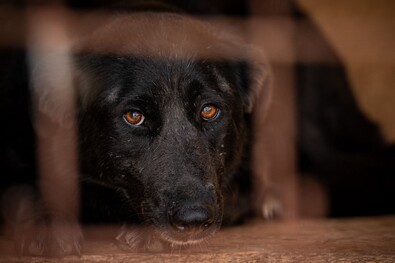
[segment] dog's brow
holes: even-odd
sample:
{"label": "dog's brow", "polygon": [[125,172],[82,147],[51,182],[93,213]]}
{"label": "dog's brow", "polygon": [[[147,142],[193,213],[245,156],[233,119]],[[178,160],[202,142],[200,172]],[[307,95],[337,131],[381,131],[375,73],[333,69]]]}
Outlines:
{"label": "dog's brow", "polygon": [[213,72],[218,82],[218,86],[221,90],[223,92],[227,93],[231,92],[231,88],[228,82],[225,78],[225,77],[221,75],[215,67],[213,68]]}
{"label": "dog's brow", "polygon": [[117,85],[116,87],[115,85],[107,95],[106,100],[107,102],[112,103],[116,102],[117,98],[118,100],[119,94],[121,87]]}

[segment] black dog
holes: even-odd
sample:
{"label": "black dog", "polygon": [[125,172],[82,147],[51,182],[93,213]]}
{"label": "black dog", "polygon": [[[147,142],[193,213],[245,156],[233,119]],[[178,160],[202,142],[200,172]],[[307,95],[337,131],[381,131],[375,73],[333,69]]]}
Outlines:
{"label": "black dog", "polygon": [[[267,75],[265,65],[259,68],[251,63],[246,50],[237,50],[241,46],[218,37],[203,24],[180,15],[151,13],[142,13],[119,18],[81,42],[76,60],[76,69],[79,73],[79,85],[83,84],[81,96],[80,125],[81,165],[86,183],[97,183],[82,190],[84,197],[91,200],[102,193],[104,198],[98,202],[87,202],[91,207],[82,211],[86,220],[114,220],[152,223],[159,231],[160,237],[174,244],[186,244],[198,241],[218,230],[221,224],[233,224],[250,212],[252,202],[248,200],[250,188],[248,139],[250,135],[249,118],[254,101]],[[259,71],[260,76],[252,74],[252,70]],[[232,197],[237,193],[241,194],[236,198]],[[103,187],[111,190],[98,190]]]}
{"label": "black dog", "polygon": [[[84,29],[73,47],[71,69],[78,97],[78,104],[79,156],[82,200],[81,205],[82,221],[90,223],[126,223],[141,224],[154,229],[154,236],[173,245],[184,245],[198,242],[216,232],[220,226],[239,222],[252,213],[250,155],[249,143],[251,138],[250,116],[255,102],[262,95],[266,104],[269,92],[269,70],[265,61],[260,61],[252,49],[231,38],[224,36],[199,21],[178,14],[141,12],[127,15],[102,19],[102,26],[87,35]],[[124,232],[121,236],[130,246],[134,247],[133,239]],[[48,105],[57,105],[55,101]]]}

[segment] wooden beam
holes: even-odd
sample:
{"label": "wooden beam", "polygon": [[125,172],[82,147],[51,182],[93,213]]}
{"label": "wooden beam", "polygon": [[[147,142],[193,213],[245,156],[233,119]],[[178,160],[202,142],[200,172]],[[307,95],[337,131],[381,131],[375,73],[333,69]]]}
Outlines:
{"label": "wooden beam", "polygon": [[285,222],[256,220],[241,226],[223,229],[210,240],[194,247],[181,249],[177,248],[172,251],[145,253],[121,250],[116,244],[114,239],[107,239],[111,234],[112,228],[91,228],[85,231],[87,239],[81,256],[71,256],[60,259],[46,259],[35,257],[18,257],[12,256],[11,251],[12,246],[11,242],[3,237],[0,240],[0,262],[87,262],[224,262],[395,262],[395,216],[388,217],[295,221],[289,221]]}

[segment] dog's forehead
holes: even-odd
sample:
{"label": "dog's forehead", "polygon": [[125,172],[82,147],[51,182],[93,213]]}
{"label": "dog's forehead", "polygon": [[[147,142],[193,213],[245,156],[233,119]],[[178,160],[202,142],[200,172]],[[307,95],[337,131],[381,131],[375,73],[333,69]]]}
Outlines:
{"label": "dog's forehead", "polygon": [[[93,53],[100,55],[127,58],[149,58],[142,63],[130,60],[129,64],[136,64],[128,67],[129,71],[120,75],[115,73],[116,79],[121,80],[120,90],[111,89],[108,98],[112,98],[113,102],[137,93],[144,94],[160,95],[166,89],[170,91],[165,94],[176,92],[175,88],[192,89],[192,85],[181,85],[189,82],[197,81],[201,89],[210,87],[212,91],[228,94],[240,93],[241,81],[251,76],[243,76],[244,72],[239,69],[240,62],[249,61],[250,54],[245,47],[236,39],[227,36],[196,19],[175,14],[147,13],[143,12],[131,15],[111,17],[104,22],[95,30],[79,39],[73,47],[73,52],[78,54]],[[217,62],[223,65],[230,61],[231,67],[216,67]],[[206,61],[205,67],[197,67],[198,62]],[[112,79],[111,75],[107,74],[106,79]],[[110,72],[116,72],[111,67]]]}
{"label": "dog's forehead", "polygon": [[214,61],[205,61],[189,59],[187,60],[140,58],[124,58],[125,63],[129,66],[127,68],[119,77],[124,78],[118,82],[123,83],[122,87],[118,87],[111,92],[111,96],[119,95],[125,97],[147,95],[151,97],[162,97],[169,96],[175,98],[182,98],[186,94],[193,94],[197,95],[203,93],[228,94],[232,93],[231,85],[228,79],[217,69],[218,63]]}

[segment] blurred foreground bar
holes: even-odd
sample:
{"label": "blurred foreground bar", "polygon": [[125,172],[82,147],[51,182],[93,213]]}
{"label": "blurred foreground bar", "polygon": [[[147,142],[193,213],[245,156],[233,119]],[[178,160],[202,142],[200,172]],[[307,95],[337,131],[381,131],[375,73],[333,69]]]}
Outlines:
{"label": "blurred foreground bar", "polygon": [[141,253],[122,251],[114,244],[113,239],[108,239],[117,228],[90,228],[85,231],[86,240],[84,249],[81,257],[72,256],[61,259],[46,259],[31,257],[15,257],[10,255],[12,245],[10,241],[0,238],[0,262],[27,262],[31,263],[38,262],[201,262],[335,262],[395,262],[395,216],[385,217],[323,220],[286,222],[269,222],[257,221],[238,227],[224,229],[211,239],[191,249],[176,249],[172,252],[162,253]]}

